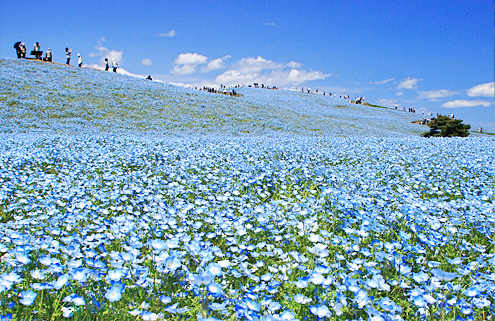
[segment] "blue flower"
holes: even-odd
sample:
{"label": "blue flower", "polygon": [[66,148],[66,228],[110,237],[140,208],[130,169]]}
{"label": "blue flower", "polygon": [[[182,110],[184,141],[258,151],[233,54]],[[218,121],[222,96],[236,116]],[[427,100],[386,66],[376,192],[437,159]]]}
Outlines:
{"label": "blue flower", "polygon": [[293,299],[296,303],[305,304],[310,303],[312,300],[312,298],[308,298],[301,294],[298,294],[294,295]]}
{"label": "blue flower", "polygon": [[57,290],[59,290],[68,283],[69,279],[69,274],[62,274],[57,280],[52,282],[53,287]]}
{"label": "blue flower", "polygon": [[200,285],[207,285],[212,282],[212,281],[214,278],[215,277],[205,271],[201,271],[200,273],[191,275],[190,280],[191,282]]}
{"label": "blue flower", "polygon": [[469,297],[475,297],[480,295],[480,291],[477,286],[473,286],[468,288],[464,291],[464,295],[468,296]]}
{"label": "blue flower", "polygon": [[67,318],[71,318],[75,309],[76,308],[70,307],[63,307],[61,308],[63,317]]}
{"label": "blue flower", "polygon": [[319,305],[311,306],[310,308],[310,312],[315,315],[319,317],[317,318],[322,318],[326,317],[330,318],[332,314],[326,305],[321,304]]}
{"label": "blue flower", "polygon": [[430,272],[438,279],[442,281],[450,281],[458,277],[459,275],[455,273],[445,272],[443,270],[437,269],[432,269]]}
{"label": "blue flower", "polygon": [[32,304],[37,296],[37,295],[38,294],[33,291],[30,290],[26,291],[22,291],[20,294],[21,300],[20,298],[19,303],[24,304],[22,305],[28,306]]}
{"label": "blue flower", "polygon": [[207,267],[206,269],[208,272],[209,273],[214,276],[221,276],[222,274],[222,268],[219,264],[212,262],[210,262]]}
{"label": "blue flower", "polygon": [[120,286],[117,285],[113,285],[115,286],[110,287],[105,294],[105,298],[112,303],[118,301],[122,298],[122,290]]}
{"label": "blue flower", "polygon": [[108,280],[116,282],[121,280],[121,278],[125,276],[125,272],[121,269],[115,269],[117,270],[112,270],[108,271],[107,277],[107,281]]}
{"label": "blue flower", "polygon": [[214,296],[221,296],[223,293],[222,289],[220,285],[214,282],[211,282],[207,287],[210,294],[211,294]]}

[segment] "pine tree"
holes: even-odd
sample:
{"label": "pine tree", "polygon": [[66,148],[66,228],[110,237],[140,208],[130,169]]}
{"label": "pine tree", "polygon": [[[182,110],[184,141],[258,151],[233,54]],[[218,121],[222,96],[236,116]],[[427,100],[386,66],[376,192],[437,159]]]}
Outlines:
{"label": "pine tree", "polygon": [[472,127],[467,124],[462,124],[462,120],[458,119],[454,119],[447,116],[439,116],[432,121],[428,123],[429,128],[430,126],[430,131],[426,132],[421,135],[424,137],[453,137],[451,136],[467,137],[469,134],[468,130]]}

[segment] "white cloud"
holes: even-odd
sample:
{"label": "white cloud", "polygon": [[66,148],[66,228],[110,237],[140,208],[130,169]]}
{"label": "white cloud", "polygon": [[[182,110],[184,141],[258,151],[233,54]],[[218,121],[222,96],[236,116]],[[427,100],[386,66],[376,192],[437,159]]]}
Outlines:
{"label": "white cloud", "polygon": [[142,59],[141,63],[143,64],[141,65],[150,66],[152,65],[152,63],[151,59]]}
{"label": "white cloud", "polygon": [[430,91],[422,91],[418,92],[419,96],[418,95],[418,99],[428,99],[437,101],[439,97],[440,98],[447,97],[455,95],[460,94],[459,92],[449,90],[441,89],[442,90]]}
{"label": "white cloud", "polygon": [[157,35],[160,37],[175,37],[177,35],[175,30],[173,29],[171,30],[167,33],[163,33]]}
{"label": "white cloud", "polygon": [[225,67],[224,61],[227,59],[231,58],[230,54],[222,58],[218,58],[209,62],[209,63],[200,70],[204,73],[220,69],[224,69]]}
{"label": "white cloud", "polygon": [[392,78],[388,79],[380,81],[373,82],[369,82],[369,84],[379,85],[388,83],[395,80],[395,78]]}
{"label": "white cloud", "polygon": [[[297,62],[292,61],[288,63],[278,63],[258,56],[241,59],[230,66],[228,70],[217,76],[214,81],[209,81],[205,80],[201,83],[232,85],[239,84],[263,83],[269,86],[283,86],[298,85],[310,81],[324,79],[332,75],[321,72],[301,70],[301,64]],[[205,73],[212,71],[226,68],[225,61],[231,57],[229,55],[209,61],[207,57],[196,53],[185,53],[179,55],[175,60],[175,65],[171,73],[177,76],[191,75],[198,72]],[[184,81],[183,77],[179,79],[173,81],[186,82],[191,82],[189,80]]]}
{"label": "white cloud", "polygon": [[311,81],[324,79],[330,76],[330,74],[325,74],[318,71],[309,71],[292,69],[290,70],[273,70],[267,73],[262,73],[255,71],[246,72],[238,70],[229,70],[220,75],[216,78],[216,82],[228,85],[242,84],[263,83],[272,86],[282,86],[299,85],[306,82]]}
{"label": "white cloud", "polygon": [[200,55],[196,53],[186,53],[182,54],[178,54],[180,55],[175,59],[175,64],[180,65],[188,65],[188,64],[192,65],[199,64],[203,64],[207,63],[208,58],[206,56]]}
{"label": "white cloud", "polygon": [[242,59],[232,65],[230,69],[217,77],[215,82],[227,85],[243,84],[262,83],[272,86],[285,86],[298,85],[310,81],[324,79],[332,75],[316,71],[310,71],[300,70],[301,64],[293,61],[286,64],[282,63],[278,63],[258,56],[257,58],[251,57]]}
{"label": "white cloud", "polygon": [[101,40],[97,42],[97,46],[94,48],[98,51],[95,53],[90,53],[89,56],[90,58],[100,57],[99,61],[102,66],[104,63],[104,58],[108,58],[109,62],[111,63],[114,58],[116,60],[118,64],[122,64],[124,60],[123,57],[123,51],[110,50],[102,45],[102,44],[105,40],[103,37]]}
{"label": "white cloud", "polygon": [[[270,60],[263,59],[260,55],[256,58],[251,57],[247,58],[244,58],[235,63],[231,68],[238,71],[243,73],[260,72],[263,70],[269,70],[282,69],[286,66],[280,63],[276,63]],[[295,62],[291,62],[292,65]]]}
{"label": "white cloud", "polygon": [[288,63],[287,66],[287,67],[294,68],[296,69],[301,67],[302,65],[303,64],[296,62],[292,61]]}
{"label": "white cloud", "polygon": [[486,83],[475,86],[467,90],[467,95],[471,97],[480,97],[478,96],[487,97],[494,97],[495,95],[495,89],[494,82],[490,82],[492,83]]}
{"label": "white cloud", "polygon": [[418,83],[424,79],[410,78],[409,76],[408,78],[404,80],[399,84],[397,88],[400,89],[416,89]]}
{"label": "white cloud", "polygon": [[188,75],[193,74],[197,72],[197,65],[193,64],[186,64],[182,65],[175,65],[172,71],[173,74],[178,75]]}
{"label": "white cloud", "polygon": [[455,101],[450,101],[445,103],[441,105],[441,107],[446,108],[453,108],[474,107],[480,107],[478,106],[485,107],[490,107],[492,104],[490,102],[481,100],[474,100],[470,101],[466,100],[453,100]]}
{"label": "white cloud", "polygon": [[397,91],[396,96],[401,96],[405,93],[401,92],[398,92]]}
{"label": "white cloud", "polygon": [[272,22],[267,22],[266,25],[269,26],[276,26],[276,24]]}

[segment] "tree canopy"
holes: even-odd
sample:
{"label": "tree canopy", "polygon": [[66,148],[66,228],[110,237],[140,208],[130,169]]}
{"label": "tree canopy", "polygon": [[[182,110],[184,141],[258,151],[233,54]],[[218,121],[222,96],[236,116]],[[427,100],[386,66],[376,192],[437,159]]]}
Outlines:
{"label": "tree canopy", "polygon": [[458,119],[454,119],[447,116],[439,116],[427,124],[430,128],[430,131],[422,133],[422,136],[427,137],[451,137],[456,136],[463,137],[467,137],[469,134],[468,130],[472,127],[467,124],[462,124],[462,120]]}

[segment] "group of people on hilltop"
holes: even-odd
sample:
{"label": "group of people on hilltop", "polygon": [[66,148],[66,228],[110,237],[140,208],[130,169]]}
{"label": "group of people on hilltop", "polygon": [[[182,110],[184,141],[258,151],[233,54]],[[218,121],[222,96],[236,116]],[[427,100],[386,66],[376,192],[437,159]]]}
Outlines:
{"label": "group of people on hilltop", "polygon": [[[35,59],[40,60],[52,62],[52,53],[49,47],[47,51],[44,58],[42,58],[42,51],[41,51],[39,42],[34,43],[33,51],[30,53],[35,56]],[[16,49],[17,59],[26,58],[26,53],[27,51],[26,46],[24,42],[16,42],[14,45],[14,49]]]}
{"label": "group of people on hilltop", "polygon": [[[33,49],[34,49],[31,54],[35,56],[35,59],[49,62],[53,62],[53,57],[50,48],[46,51],[44,58],[42,58],[42,53],[40,43],[36,42]],[[14,49],[16,49],[17,58],[19,59],[26,58],[26,47],[24,42],[18,42],[14,43]],[[66,65],[70,65],[71,56],[72,52],[72,49],[66,47]],[[118,64],[114,58],[112,61],[112,66],[113,72],[117,73]],[[80,53],[77,54],[78,58],[77,63],[78,67],[82,67],[83,61],[82,57]],[[108,71],[110,67],[108,59],[109,58],[105,58],[105,71]]]}

